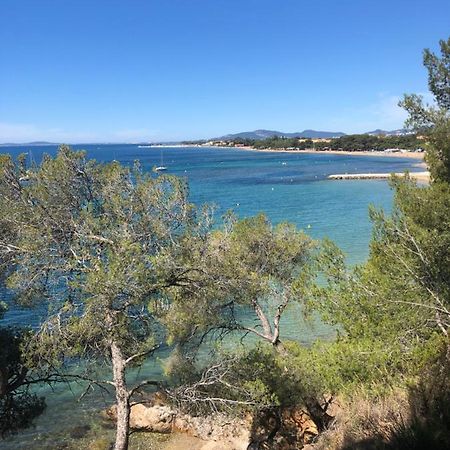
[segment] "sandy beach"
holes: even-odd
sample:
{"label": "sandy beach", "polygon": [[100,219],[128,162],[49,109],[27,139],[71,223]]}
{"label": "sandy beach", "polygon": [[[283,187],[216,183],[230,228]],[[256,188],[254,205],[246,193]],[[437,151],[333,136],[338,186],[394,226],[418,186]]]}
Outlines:
{"label": "sandy beach", "polygon": [[[343,180],[380,179],[389,179],[393,174],[391,173],[360,173],[356,174],[337,174],[329,175],[327,179],[334,180]],[[424,182],[429,182],[430,178],[430,174],[427,170],[423,172],[410,172],[409,175],[413,180]],[[404,173],[393,173],[397,176],[404,176]]]}
{"label": "sandy beach", "polygon": [[[351,155],[354,156],[380,156],[384,157],[407,158],[416,159],[423,162],[425,153],[423,152],[410,151],[402,152],[395,152],[373,151],[361,151],[327,150],[315,150],[311,149],[303,150],[296,150],[274,149],[258,149],[251,147],[232,147],[239,149],[260,152],[270,152],[289,153],[322,154]],[[228,147],[222,147],[225,148],[230,148]]]}
{"label": "sandy beach", "polygon": [[231,147],[227,146],[203,145],[179,144],[155,144],[153,145],[144,145],[141,147],[156,148],[187,148],[191,147],[208,148],[214,148],[233,149],[260,152],[294,153],[317,154],[334,154],[341,155],[364,156],[377,156],[401,158],[409,158],[416,159],[422,162],[426,153],[413,151],[397,152],[371,151],[355,151],[333,150],[317,150],[311,149],[301,150],[271,149],[272,148],[264,149],[260,149],[249,146],[235,146]]}

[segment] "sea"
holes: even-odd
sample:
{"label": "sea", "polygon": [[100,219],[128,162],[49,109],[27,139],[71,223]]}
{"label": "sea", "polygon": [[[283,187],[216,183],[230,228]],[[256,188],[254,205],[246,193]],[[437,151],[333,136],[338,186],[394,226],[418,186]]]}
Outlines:
{"label": "sea", "polygon": [[[345,252],[348,264],[355,265],[363,262],[367,259],[372,226],[368,215],[369,204],[388,212],[392,209],[393,193],[386,180],[328,180],[330,174],[422,171],[417,160],[400,157],[322,153],[264,152],[231,148],[209,147],[145,147],[134,144],[84,144],[71,147],[87,151],[87,156],[101,162],[116,160],[125,165],[132,165],[137,159],[145,171],[160,166],[167,167],[166,173],[185,178],[189,184],[191,201],[198,205],[207,203],[215,205],[217,224],[226,211],[231,209],[240,217],[248,217],[263,211],[274,224],[286,221],[293,223],[315,239],[330,238]],[[112,433],[98,413],[112,402],[110,397],[98,391],[78,400],[85,387],[71,383],[54,387],[40,387],[38,393],[46,396],[48,406],[43,415],[36,420],[35,426],[1,442],[0,448],[11,449],[84,448],[84,435]],[[309,345],[317,339],[331,339],[335,331],[319,322],[306,324],[300,312],[294,309],[285,319],[282,325],[282,336]],[[45,311],[31,311],[10,303],[10,308],[0,325],[35,325],[44,318]],[[55,155],[58,149],[56,145],[40,146],[0,146],[0,153],[8,153],[15,157],[26,152],[28,163],[39,163],[45,153]],[[161,362],[163,354],[147,362],[141,370],[131,375],[131,380],[149,376],[162,377]]]}

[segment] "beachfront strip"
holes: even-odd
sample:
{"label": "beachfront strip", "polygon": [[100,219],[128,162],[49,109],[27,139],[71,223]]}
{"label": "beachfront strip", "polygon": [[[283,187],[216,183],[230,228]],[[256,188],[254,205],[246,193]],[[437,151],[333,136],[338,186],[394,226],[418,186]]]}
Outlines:
{"label": "beachfront strip", "polygon": [[[329,175],[327,179],[336,180],[344,180],[367,179],[389,179],[393,175],[399,176],[403,176],[405,173],[362,173],[358,174],[337,174]],[[410,172],[409,175],[412,179],[419,181],[424,181],[428,182],[430,178],[430,174],[427,170],[423,172]]]}

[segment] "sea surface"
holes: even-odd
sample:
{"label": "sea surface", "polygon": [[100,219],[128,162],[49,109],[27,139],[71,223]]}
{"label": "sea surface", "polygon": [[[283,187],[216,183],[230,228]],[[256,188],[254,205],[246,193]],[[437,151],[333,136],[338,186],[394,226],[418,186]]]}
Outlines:
{"label": "sea surface", "polygon": [[[327,237],[335,241],[345,253],[349,264],[361,263],[367,258],[371,229],[368,210],[370,204],[390,212],[393,195],[388,182],[380,180],[328,180],[327,175],[341,173],[367,173],[421,171],[415,159],[381,156],[262,152],[225,148],[185,147],[141,148],[137,145],[127,144],[101,145],[74,145],[73,148],[86,150],[88,157],[105,162],[115,160],[130,166],[137,159],[146,171],[158,166],[167,166],[167,173],[186,178],[189,183],[191,201],[197,204],[207,203],[216,205],[217,221],[230,208],[241,218],[263,211],[275,223],[290,221],[316,239]],[[40,392],[47,397],[48,409],[36,422],[36,426],[0,443],[0,449],[35,449],[56,448],[62,443],[71,444],[80,433],[80,426],[88,425],[91,433],[98,429],[104,434],[97,412],[109,403],[111,399],[97,393],[77,402],[83,387],[71,384],[56,387],[53,393],[43,387]],[[333,331],[319,323],[313,326],[304,323],[300,314],[294,310],[284,319],[282,336],[308,344],[319,338],[328,339],[333,335]],[[46,311],[31,311],[12,305],[0,325],[30,324],[36,325]],[[55,155],[58,146],[3,147],[0,153],[9,153],[15,157],[26,151],[28,161],[38,163],[44,153]],[[153,360],[131,376],[137,379],[143,376],[161,376],[160,364]]]}

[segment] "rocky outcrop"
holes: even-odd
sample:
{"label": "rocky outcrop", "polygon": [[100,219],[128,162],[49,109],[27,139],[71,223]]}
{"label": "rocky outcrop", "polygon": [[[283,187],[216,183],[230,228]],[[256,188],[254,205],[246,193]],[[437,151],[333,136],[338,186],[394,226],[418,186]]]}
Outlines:
{"label": "rocky outcrop", "polygon": [[170,433],[174,431],[174,427],[176,416],[177,415],[169,406],[159,405],[154,405],[136,404],[131,407],[130,422],[130,427],[135,430],[163,433]]}
{"label": "rocky outcrop", "polygon": [[319,433],[318,428],[307,412],[300,408],[274,408],[259,412],[259,413],[253,420],[251,432],[251,442],[248,448],[250,450],[289,450],[302,449],[304,445],[310,443]]}
{"label": "rocky outcrop", "polygon": [[[130,426],[133,430],[150,432],[165,433],[185,433],[205,441],[205,445],[201,447],[204,450],[246,450],[250,439],[249,422],[245,420],[233,419],[218,414],[208,417],[198,417],[183,413],[175,410],[169,406],[149,401],[145,403],[139,403],[132,405],[130,417]],[[107,410],[107,416],[115,421],[116,413],[115,405]]]}
{"label": "rocky outcrop", "polygon": [[[195,416],[183,413],[162,402],[153,400],[132,405],[130,419],[130,425],[133,430],[162,433],[183,433],[203,440],[205,443],[200,450],[290,450],[301,449],[315,438],[319,432],[318,428],[307,412],[300,408],[275,408],[259,411],[258,414],[241,419],[231,418],[218,414],[206,417]],[[108,417],[115,419],[115,406],[107,411]]]}

